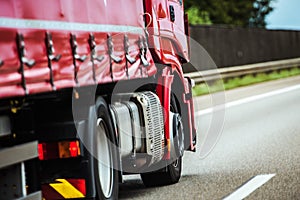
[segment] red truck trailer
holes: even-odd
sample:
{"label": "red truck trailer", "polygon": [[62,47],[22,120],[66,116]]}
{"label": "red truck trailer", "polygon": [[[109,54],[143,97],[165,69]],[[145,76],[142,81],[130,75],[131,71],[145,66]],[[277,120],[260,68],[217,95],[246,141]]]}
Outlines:
{"label": "red truck trailer", "polygon": [[182,158],[184,150],[195,151],[196,138],[191,87],[193,82],[183,75],[182,64],[189,61],[188,32],[188,25],[183,6],[183,0],[55,0],[51,1],[37,0],[2,0],[0,4],[0,176],[0,199],[44,199],[48,200],[65,199],[118,199],[118,186],[125,174],[140,174],[145,186],[154,186],[172,184],[178,182],[181,174]]}

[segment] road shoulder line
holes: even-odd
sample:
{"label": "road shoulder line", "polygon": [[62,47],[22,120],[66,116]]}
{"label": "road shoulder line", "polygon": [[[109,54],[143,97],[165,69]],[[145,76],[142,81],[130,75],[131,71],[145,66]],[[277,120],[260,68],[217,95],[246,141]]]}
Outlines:
{"label": "road shoulder line", "polygon": [[295,90],[300,89],[300,84],[298,85],[296,85],[288,87],[282,89],[276,90],[262,94],[252,96],[241,99],[223,104],[219,105],[213,107],[198,111],[194,114],[197,116],[200,116],[208,114],[213,112],[218,111],[225,108],[228,108],[255,101],[269,97],[285,93],[290,92]]}

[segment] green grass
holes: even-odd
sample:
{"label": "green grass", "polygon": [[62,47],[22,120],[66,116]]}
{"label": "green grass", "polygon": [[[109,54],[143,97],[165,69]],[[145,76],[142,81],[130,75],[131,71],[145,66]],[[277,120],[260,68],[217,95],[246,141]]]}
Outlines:
{"label": "green grass", "polygon": [[267,73],[259,73],[255,75],[248,75],[241,77],[237,77],[228,79],[225,81],[219,80],[212,83],[205,83],[197,84],[193,89],[193,96],[198,96],[202,95],[216,92],[225,90],[229,90],[235,88],[263,82],[273,80],[289,77],[299,75],[300,73],[300,69],[296,67],[289,70],[285,70],[275,71],[271,73],[265,74]]}

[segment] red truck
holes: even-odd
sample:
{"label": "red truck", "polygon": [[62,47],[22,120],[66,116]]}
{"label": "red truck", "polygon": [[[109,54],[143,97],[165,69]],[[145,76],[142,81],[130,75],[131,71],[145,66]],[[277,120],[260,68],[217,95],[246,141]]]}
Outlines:
{"label": "red truck", "polygon": [[182,65],[189,61],[188,28],[187,17],[184,13],[183,0],[55,0],[51,1],[39,0],[6,0],[0,2],[0,182],[0,199],[42,199],[50,200],[63,199],[118,199],[118,186],[125,174],[140,174],[145,186],[156,186],[178,183],[181,173],[183,150],[195,151],[196,135],[194,120],[192,93],[192,81],[183,75]]}

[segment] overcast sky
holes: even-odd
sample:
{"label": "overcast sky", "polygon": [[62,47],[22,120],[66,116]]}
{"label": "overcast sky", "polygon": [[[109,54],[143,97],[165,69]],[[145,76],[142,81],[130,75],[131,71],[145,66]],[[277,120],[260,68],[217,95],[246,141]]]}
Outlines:
{"label": "overcast sky", "polygon": [[300,30],[300,0],[277,0],[275,1],[277,2],[273,3],[274,7],[274,11],[268,15],[267,20],[268,25],[267,28],[272,29],[287,29]]}

